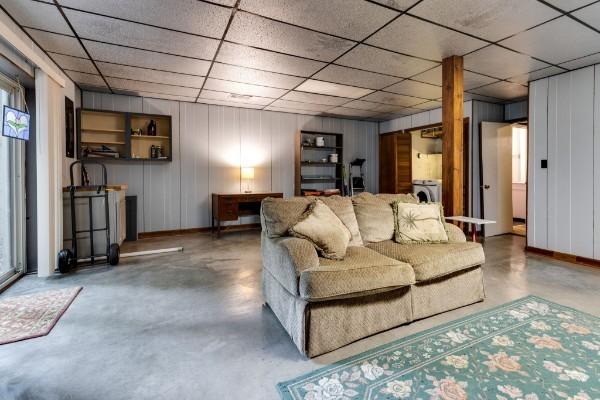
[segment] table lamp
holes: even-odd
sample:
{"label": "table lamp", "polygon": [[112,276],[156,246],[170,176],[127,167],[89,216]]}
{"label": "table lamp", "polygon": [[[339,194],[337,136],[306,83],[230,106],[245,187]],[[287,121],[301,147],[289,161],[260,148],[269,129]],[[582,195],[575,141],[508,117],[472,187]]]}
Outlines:
{"label": "table lamp", "polygon": [[241,178],[246,181],[246,188],[245,193],[251,193],[251,182],[254,178],[254,168],[252,167],[242,167],[241,170]]}

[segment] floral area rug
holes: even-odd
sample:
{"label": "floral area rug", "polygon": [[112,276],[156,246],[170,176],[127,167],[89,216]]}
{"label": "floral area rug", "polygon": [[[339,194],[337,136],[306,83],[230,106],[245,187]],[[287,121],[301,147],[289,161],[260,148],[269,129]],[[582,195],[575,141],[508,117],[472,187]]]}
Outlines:
{"label": "floral area rug", "polygon": [[47,335],[70,305],[81,290],[81,287],[70,288],[47,291],[39,293],[8,298],[0,301],[0,345],[37,337]]}
{"label": "floral area rug", "polygon": [[600,399],[600,318],[534,296],[530,296],[493,309],[475,314],[379,347],[290,381],[279,383],[278,389],[283,400],[364,400],[402,399],[443,400],[476,399],[511,400],[516,399],[532,400],[543,399],[587,400]]}

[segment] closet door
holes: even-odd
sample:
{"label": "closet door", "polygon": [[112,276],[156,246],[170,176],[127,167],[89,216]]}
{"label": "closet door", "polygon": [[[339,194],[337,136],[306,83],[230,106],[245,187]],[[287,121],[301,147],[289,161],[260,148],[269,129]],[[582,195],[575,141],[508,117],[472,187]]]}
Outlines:
{"label": "closet door", "polygon": [[412,148],[411,135],[402,133],[393,133],[391,134],[385,134],[380,136],[379,151],[380,168],[379,169],[379,191],[382,193],[412,193]]}
{"label": "closet door", "polygon": [[397,135],[396,142],[396,189],[395,193],[412,193],[412,135],[409,133]]}

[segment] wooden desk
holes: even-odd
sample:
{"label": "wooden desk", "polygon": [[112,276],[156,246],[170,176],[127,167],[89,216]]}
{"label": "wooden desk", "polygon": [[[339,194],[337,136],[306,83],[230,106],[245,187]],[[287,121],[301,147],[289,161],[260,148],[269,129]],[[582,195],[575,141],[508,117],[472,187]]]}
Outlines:
{"label": "wooden desk", "polygon": [[211,232],[215,232],[215,219],[217,224],[216,227],[217,236],[220,236],[222,221],[237,221],[241,216],[260,215],[260,208],[262,200],[267,197],[283,198],[283,193],[250,193],[228,194],[212,193],[212,207]]}

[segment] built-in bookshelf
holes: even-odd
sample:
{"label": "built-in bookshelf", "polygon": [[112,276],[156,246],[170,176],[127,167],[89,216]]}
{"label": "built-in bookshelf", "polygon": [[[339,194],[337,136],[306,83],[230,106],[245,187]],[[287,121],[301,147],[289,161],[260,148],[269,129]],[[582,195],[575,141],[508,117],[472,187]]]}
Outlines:
{"label": "built-in bookshelf", "polygon": [[172,127],[171,116],[163,115],[136,113],[130,113],[81,109],[78,113],[78,159],[96,158],[106,160],[147,161],[172,161]]}
{"label": "built-in bookshelf", "polygon": [[[343,147],[343,135],[339,133],[308,131],[301,130],[296,133],[296,137],[295,144],[296,148],[295,155],[295,196],[320,193],[325,194],[330,193],[331,190],[337,189],[341,195],[345,195],[344,184]],[[337,154],[337,161],[332,160],[332,154]]]}

